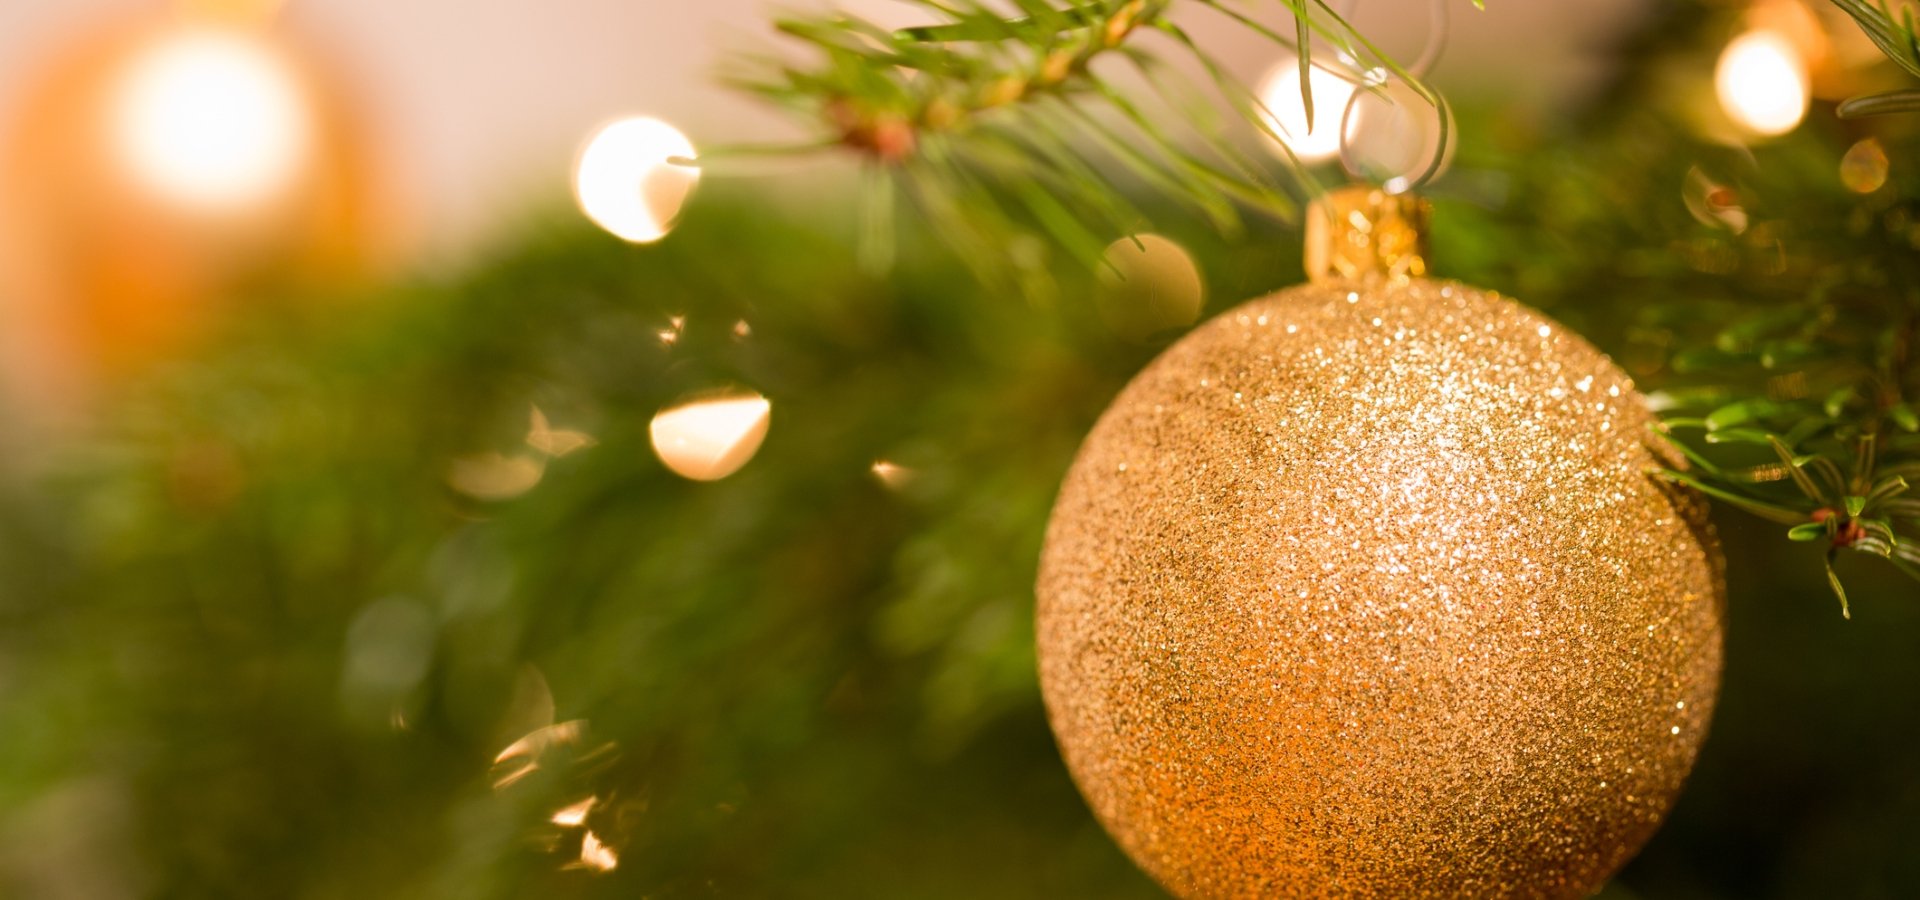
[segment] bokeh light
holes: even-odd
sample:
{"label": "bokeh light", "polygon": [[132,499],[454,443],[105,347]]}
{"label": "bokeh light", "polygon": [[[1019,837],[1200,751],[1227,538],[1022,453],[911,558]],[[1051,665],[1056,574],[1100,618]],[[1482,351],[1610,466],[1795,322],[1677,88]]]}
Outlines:
{"label": "bokeh light", "polygon": [[579,867],[601,872],[614,870],[618,864],[618,855],[591,831],[586,831],[583,836]]}
{"label": "bokeh light", "polygon": [[311,104],[294,70],[276,50],[251,31],[213,26],[196,26],[170,31],[133,58],[120,75],[107,109],[109,138],[115,155],[136,184],[165,201],[198,211],[231,212],[263,204],[292,188],[310,158],[315,128]]}
{"label": "bokeh light", "polygon": [[573,429],[557,428],[552,425],[543,411],[536,405],[531,407],[530,422],[526,442],[529,447],[548,457],[559,458],[595,445],[597,441],[588,433]]}
{"label": "bokeh light", "polygon": [[660,342],[664,346],[670,347],[677,344],[685,329],[685,316],[674,316],[669,319],[668,327],[658,330],[656,334]]}
{"label": "bokeh light", "polygon": [[1341,143],[1341,120],[1355,89],[1354,85],[1334,73],[1317,66],[1310,67],[1309,83],[1311,87],[1314,106],[1312,118],[1308,117],[1301,89],[1301,74],[1297,59],[1280,64],[1264,81],[1258,95],[1267,112],[1262,116],[1294,156],[1303,162],[1319,162],[1339,155]]}
{"label": "bokeh light", "polygon": [[1785,36],[1771,31],[1757,30],[1740,35],[1727,46],[1718,60],[1715,78],[1716,93],[1723,111],[1740,127],[1755,134],[1769,136],[1784,134],[1794,129],[1805,118],[1809,101],[1809,76],[1806,65],[1794,43]]}
{"label": "bokeh light", "polygon": [[699,169],[675,161],[694,159],[695,149],[687,137],[671,125],[653,118],[627,118],[604,126],[591,137],[576,164],[574,183],[576,199],[583,213],[612,234],[632,243],[648,243],[660,240],[670,232],[684,202],[699,180]]}
{"label": "bokeh light", "polygon": [[663,410],[656,415],[650,425],[651,443],[658,457],[673,472],[689,479],[700,481],[720,480],[736,472],[752,459],[764,440],[770,423],[770,402],[760,395],[748,393],[700,399]]}
{"label": "bokeh light", "polygon": [[550,820],[553,824],[563,827],[578,827],[584,824],[593,806],[598,798],[594,796],[590,796],[585,799],[561,808],[551,815]]}
{"label": "bokeh light", "polygon": [[448,468],[447,482],[454,490],[478,500],[493,502],[508,500],[520,496],[539,484],[544,475],[544,462],[531,456],[483,453],[454,460]]}
{"label": "bokeh light", "polygon": [[1188,326],[1198,319],[1204,300],[1204,282],[1190,254],[1176,242],[1157,234],[1143,234],[1114,242],[1104,251],[1098,300],[1104,319],[1121,336],[1136,340]]}
{"label": "bokeh light", "polygon": [[1840,176],[1843,183],[1850,191],[1862,194],[1874,193],[1886,184],[1890,169],[1889,158],[1884,147],[1877,139],[1869,137],[1855,143],[1843,157],[1840,166]]}
{"label": "bokeh light", "polygon": [[495,790],[508,787],[538,770],[546,753],[553,747],[577,744],[584,736],[587,724],[585,720],[570,720],[539,727],[518,738],[498,753],[493,761],[491,776]]}
{"label": "bokeh light", "polygon": [[1750,219],[1736,190],[1711,178],[1697,166],[1692,166],[1684,179],[1682,199],[1690,214],[1703,225],[1724,228],[1736,234],[1744,233],[1748,229]]}
{"label": "bokeh light", "polygon": [[870,467],[871,474],[887,488],[897,490],[902,488],[913,479],[916,473],[912,470],[898,464],[885,460],[876,460]]}

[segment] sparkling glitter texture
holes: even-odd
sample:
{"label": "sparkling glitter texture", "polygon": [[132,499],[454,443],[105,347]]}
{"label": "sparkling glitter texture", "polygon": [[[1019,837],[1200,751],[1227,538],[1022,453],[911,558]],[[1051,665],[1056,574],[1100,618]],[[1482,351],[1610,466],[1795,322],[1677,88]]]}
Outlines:
{"label": "sparkling glitter texture", "polygon": [[1099,818],[1138,864],[1180,897],[1582,897],[1597,889],[1655,831],[1690,769],[1710,717],[1721,666],[1722,566],[1697,502],[1648,478],[1647,412],[1626,375],[1583,339],[1503,298],[1452,283],[1376,279],[1301,286],[1235,309],[1179,342],[1128,386],[1092,432],[1066,480],[1047,534],[1039,581],[1038,638],[1044,698],[1070,770]]}

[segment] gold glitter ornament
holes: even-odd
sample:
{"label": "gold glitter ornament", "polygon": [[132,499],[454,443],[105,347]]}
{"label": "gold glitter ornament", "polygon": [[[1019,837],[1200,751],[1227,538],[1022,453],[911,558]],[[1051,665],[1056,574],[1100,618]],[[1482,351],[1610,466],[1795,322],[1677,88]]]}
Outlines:
{"label": "gold glitter ornament", "polygon": [[1072,774],[1098,817],[1140,867],[1179,897],[1582,897],[1598,889],[1653,833],[1679,791],[1707,728],[1721,669],[1723,567],[1697,501],[1645,475],[1661,458],[1645,442],[1650,416],[1626,375],[1590,344],[1536,313],[1489,292],[1405,274],[1420,242],[1401,231],[1425,214],[1377,193],[1322,206],[1321,258],[1358,265],[1315,265],[1322,280],[1240,306],[1183,338],[1128,385],[1087,438],[1057,500],[1041,561],[1037,628],[1042,686],[1052,724]]}

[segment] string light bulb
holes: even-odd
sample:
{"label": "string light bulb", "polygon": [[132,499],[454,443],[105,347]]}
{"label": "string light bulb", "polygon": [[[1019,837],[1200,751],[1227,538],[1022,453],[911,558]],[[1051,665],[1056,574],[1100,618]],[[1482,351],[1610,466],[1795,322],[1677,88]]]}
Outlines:
{"label": "string light bulb", "polygon": [[752,459],[765,439],[770,423],[770,401],[757,394],[748,393],[699,399],[666,409],[656,414],[650,425],[650,439],[656,454],[669,469],[685,478],[698,481],[715,481],[731,475]]}
{"label": "string light bulb", "polygon": [[1806,64],[1794,42],[1786,36],[1770,30],[1753,30],[1736,37],[1721,54],[1716,68],[1715,81],[1716,93],[1723,111],[1742,129],[1759,136],[1777,136],[1792,131],[1805,117],[1810,99],[1810,79]]}
{"label": "string light bulb", "polygon": [[1282,63],[1268,76],[1257,94],[1265,111],[1260,116],[1295,158],[1307,164],[1335,158],[1341,151],[1343,114],[1355,90],[1354,85],[1332,72],[1317,66],[1310,66],[1308,79],[1314,103],[1313,115],[1309,118],[1303,97],[1300,67],[1296,60]]}
{"label": "string light bulb", "polygon": [[671,230],[682,206],[698,181],[700,169],[686,164],[697,153],[691,142],[681,131],[658,119],[640,117],[618,120],[599,129],[588,141],[576,163],[574,175],[575,196],[582,213],[613,235],[632,243],[651,243],[663,239]]}
{"label": "string light bulb", "polygon": [[208,24],[181,28],[164,34],[132,59],[120,73],[107,106],[107,131],[113,152],[133,182],[165,202],[194,211],[222,214],[261,206],[286,192],[298,181],[309,161],[315,129],[312,106],[292,66],[253,30]]}

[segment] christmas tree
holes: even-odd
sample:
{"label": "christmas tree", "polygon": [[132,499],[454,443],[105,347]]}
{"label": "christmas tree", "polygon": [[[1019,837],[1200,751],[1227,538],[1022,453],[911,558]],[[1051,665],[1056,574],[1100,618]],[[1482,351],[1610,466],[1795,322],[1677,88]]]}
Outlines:
{"label": "christmas tree", "polygon": [[[578,210],[554,204],[463,272],[316,290],[289,276],[247,281],[252,304],[184,350],[126,367],[76,430],[15,444],[24,462],[0,504],[0,894],[11,896],[1074,897],[1394,895],[1574,895],[1611,876],[1602,897],[1900,896],[1916,889],[1920,783],[1908,749],[1920,719],[1896,699],[1920,674],[1908,645],[1919,566],[1920,388],[1920,179],[1911,171],[1920,45],[1904,5],[1671,4],[1630,35],[1603,87],[1541,120],[1517,123],[1496,93],[1442,92],[1426,82],[1446,29],[1416,58],[1381,50],[1333,4],[1168,0],[910,4],[925,27],[885,28],[843,13],[776,23],[791,45],[743,57],[731,81],[792,111],[818,135],[802,145],[705,147],[645,125],[612,134],[605,178],[649,152],[646,193],[598,203],[582,156]],[[1524,391],[1543,397],[1590,365],[1615,405],[1553,439],[1645,449],[1604,483],[1651,504],[1547,518],[1561,482],[1433,500],[1491,536],[1475,560],[1442,563],[1497,598],[1536,598],[1532,635],[1691,627],[1672,610],[1700,612],[1691,657],[1663,662],[1651,642],[1610,661],[1542,642],[1509,698],[1616,663],[1568,703],[1597,717],[1474,742],[1463,770],[1523,799],[1530,785],[1579,782],[1612,799],[1656,739],[1673,784],[1621,804],[1578,804],[1620,857],[1495,883],[1455,875],[1581,830],[1563,819],[1548,837],[1476,831],[1500,815],[1432,796],[1433,819],[1409,805],[1302,821],[1331,852],[1258,889],[1193,861],[1190,844],[1138,836],[1076,744],[1117,738],[1050,730],[1065,718],[1034,611],[1050,517],[1083,442],[1108,475],[1102,412],[1242,303],[1326,272],[1304,235],[1346,183],[1433,225],[1417,273],[1520,298],[1449,326],[1499,335],[1474,360],[1539,336],[1552,377]],[[1306,522],[1296,578],[1255,616],[1328,616],[1327,643],[1374,641],[1319,571],[1418,541],[1354,525],[1379,483],[1446,482],[1426,456],[1364,472],[1296,474],[1276,517]],[[1127,591],[1188,565],[1193,583],[1231,581],[1221,560],[1181,555],[1206,536],[1279,535],[1224,516],[1195,527],[1119,493],[1082,540],[1110,554],[1072,579],[1128,572]],[[1439,425],[1370,391],[1420,337],[1341,382],[1366,447],[1432,447],[1510,411],[1485,405]],[[1206,657],[1155,638],[1127,650],[1175,675],[1098,688],[1168,720],[1241,715],[1204,708]],[[785,199],[748,175],[767,158],[826,154],[862,160],[866,193],[829,206]],[[1297,64],[1280,92],[1238,82],[1186,23],[1218,15]],[[1597,721],[1645,675],[1688,685],[1618,757]],[[1203,750],[1167,745],[1165,795],[1231,805],[1275,787],[1195,787]],[[1335,748],[1401,745],[1405,726],[1283,720]],[[1339,287],[1324,307],[1391,319],[1410,307]],[[1245,848],[1306,855],[1261,812],[1231,807],[1261,827]],[[1618,564],[1633,607],[1557,551]],[[1206,517],[1256,481],[1195,479]],[[1619,464],[1625,450],[1597,463],[1542,465],[1542,480]],[[1152,566],[1136,537],[1178,531]],[[1443,680],[1475,676],[1464,655],[1428,670]],[[1485,456],[1506,463],[1545,452],[1530,444]],[[1540,756],[1508,737],[1540,733]],[[1152,484],[1186,489],[1175,466]]]}

